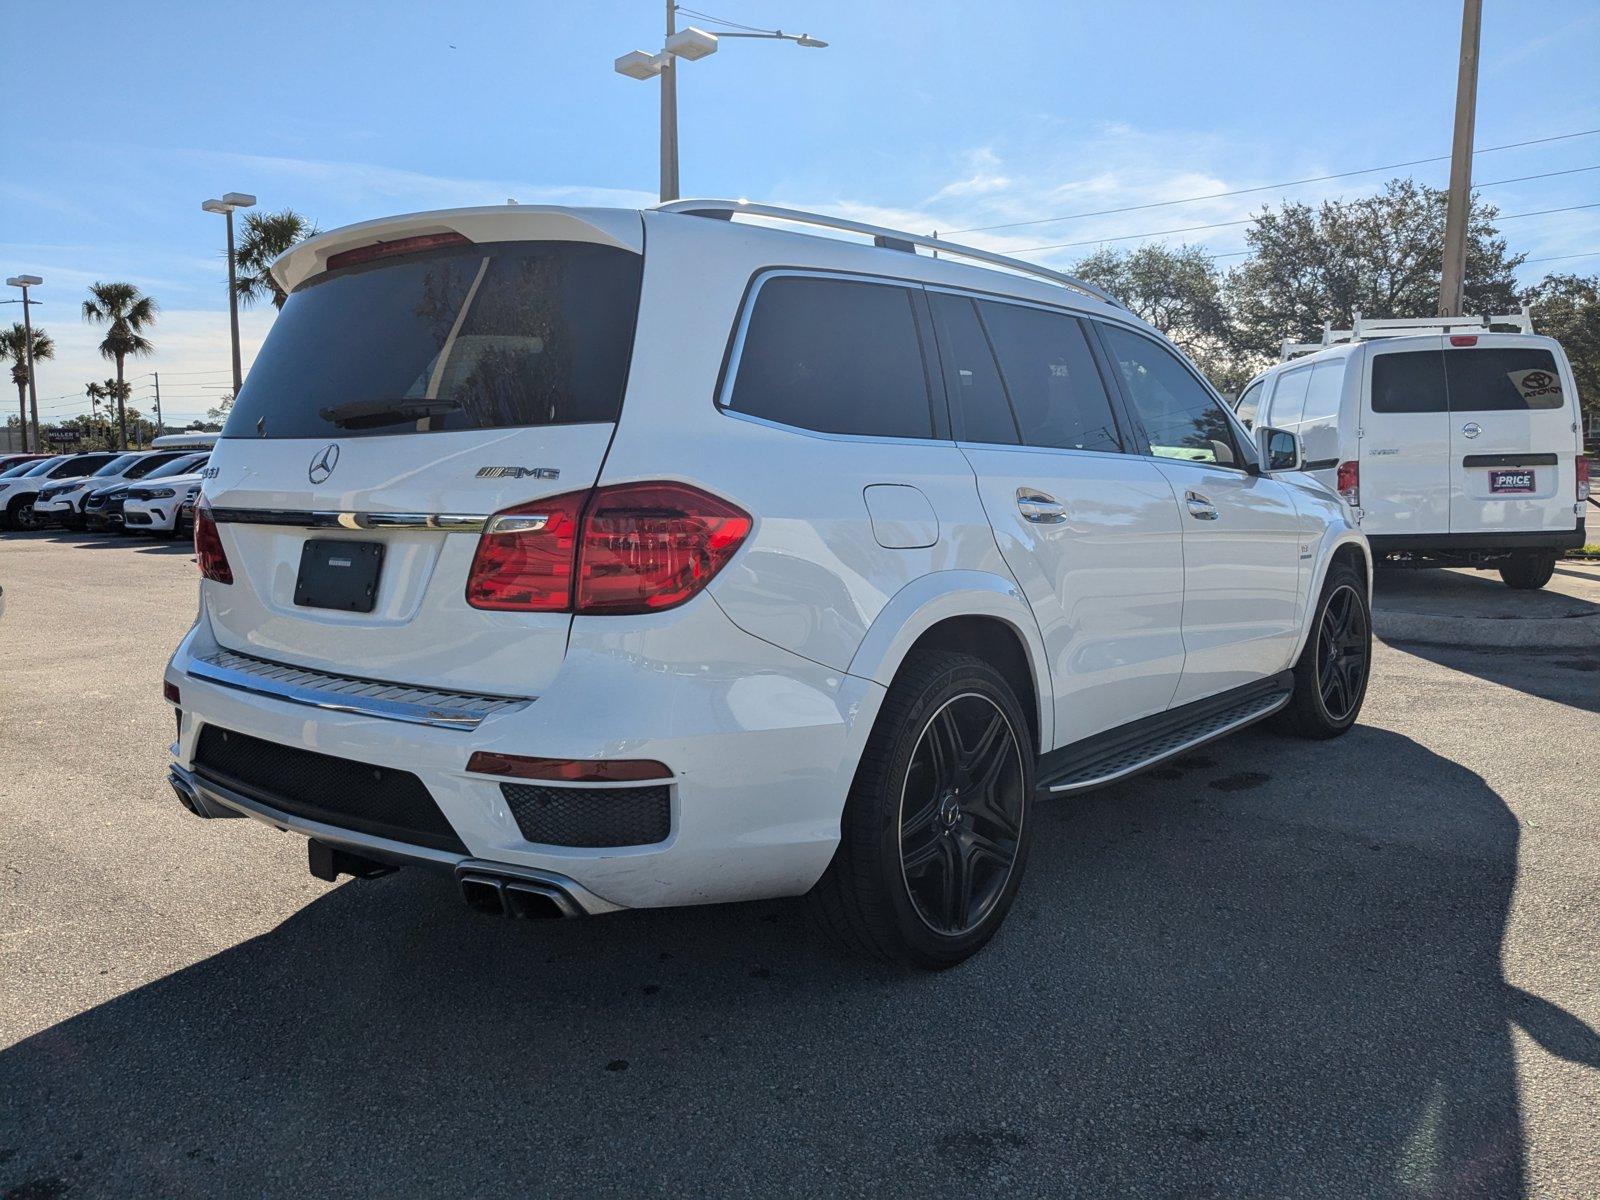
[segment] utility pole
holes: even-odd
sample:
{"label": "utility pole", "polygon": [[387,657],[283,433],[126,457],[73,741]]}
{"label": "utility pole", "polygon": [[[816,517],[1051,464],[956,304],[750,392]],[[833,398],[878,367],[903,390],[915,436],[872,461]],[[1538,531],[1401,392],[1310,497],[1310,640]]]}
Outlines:
{"label": "utility pole", "polygon": [[233,387],[236,396],[242,386],[242,378],[238,316],[238,305],[233,214],[236,209],[253,207],[256,203],[255,195],[230,192],[217,199],[208,199],[202,203],[202,211],[225,215],[232,369]]}
{"label": "utility pole", "polygon": [[[28,294],[28,287],[42,285],[42,278],[32,275],[19,275],[7,279],[7,285],[21,288],[25,336],[25,360],[27,373],[29,401],[31,410],[32,442],[34,451],[41,450],[36,380],[30,310],[32,302]],[[23,427],[24,441],[27,442],[27,428]]]}
{"label": "utility pole", "polygon": [[155,394],[154,403],[156,414],[157,436],[164,434],[164,425],[162,415],[159,379],[159,372],[153,372]]}
{"label": "utility pole", "polygon": [[1464,0],[1451,168],[1438,316],[1462,315],[1468,223],[1470,200],[1478,66],[1480,45],[1482,0]]}
{"label": "utility pole", "polygon": [[[679,199],[678,127],[677,116],[676,72],[672,53],[665,53],[660,75],[660,201],[664,203]],[[669,44],[675,32],[676,0],[666,0],[666,37]]]}

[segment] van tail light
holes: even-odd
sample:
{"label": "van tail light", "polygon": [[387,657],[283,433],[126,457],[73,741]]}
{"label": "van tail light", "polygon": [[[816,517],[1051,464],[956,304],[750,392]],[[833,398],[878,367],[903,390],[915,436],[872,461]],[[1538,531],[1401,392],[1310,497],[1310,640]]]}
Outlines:
{"label": "van tail light", "polygon": [[1589,500],[1591,494],[1591,461],[1580,453],[1575,459],[1576,471],[1576,498],[1579,503]]}
{"label": "van tail light", "polygon": [[1339,494],[1352,508],[1360,507],[1359,463],[1355,461],[1347,461],[1339,464],[1337,470],[1336,486]]}
{"label": "van tail light", "polygon": [[481,537],[467,586],[467,600],[474,608],[620,615],[661,611],[682,604],[703,589],[739,548],[753,525],[750,516],[738,507],[699,489],[672,481],[618,485],[565,494],[503,511],[491,518]]}
{"label": "van tail light", "polygon": [[202,495],[195,504],[194,519],[194,542],[197,561],[203,578],[216,582],[231,585],[234,581],[232,573],[209,502]]}
{"label": "van tail light", "polygon": [[1472,347],[1477,345],[1478,339],[1476,335],[1452,335],[1449,340],[1452,347]]}

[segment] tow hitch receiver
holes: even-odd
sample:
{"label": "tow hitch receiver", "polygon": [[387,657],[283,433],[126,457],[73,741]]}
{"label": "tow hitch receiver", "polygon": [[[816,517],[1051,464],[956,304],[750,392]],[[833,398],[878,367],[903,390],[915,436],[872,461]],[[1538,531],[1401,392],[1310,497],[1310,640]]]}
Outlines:
{"label": "tow hitch receiver", "polygon": [[311,838],[308,842],[308,862],[310,874],[316,878],[333,883],[343,873],[359,879],[374,879],[394,872],[397,867],[360,856]]}

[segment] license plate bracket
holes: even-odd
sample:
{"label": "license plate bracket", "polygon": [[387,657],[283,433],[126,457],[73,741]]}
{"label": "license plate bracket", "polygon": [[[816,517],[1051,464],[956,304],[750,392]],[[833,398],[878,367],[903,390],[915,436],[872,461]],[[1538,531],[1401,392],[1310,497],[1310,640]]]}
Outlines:
{"label": "license plate bracket", "polygon": [[374,610],[385,545],[380,542],[364,542],[339,539],[308,539],[303,543],[293,602],[298,606],[364,613]]}
{"label": "license plate bracket", "polygon": [[1530,468],[1493,469],[1489,473],[1489,489],[1492,494],[1526,494],[1536,491],[1535,471]]}

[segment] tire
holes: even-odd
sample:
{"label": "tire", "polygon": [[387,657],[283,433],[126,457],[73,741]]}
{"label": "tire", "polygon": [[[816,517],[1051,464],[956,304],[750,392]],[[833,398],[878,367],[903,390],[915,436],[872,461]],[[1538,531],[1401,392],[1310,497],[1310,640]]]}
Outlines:
{"label": "tire", "polygon": [[831,864],[808,898],[821,928],[843,947],[908,966],[934,970],[955,966],[981,949],[999,929],[1020,885],[1032,832],[1030,814],[1036,754],[1026,715],[1003,674],[969,653],[919,652],[907,660],[886,695],[843,810],[840,845]]}
{"label": "tire", "polygon": [[1508,587],[1518,590],[1535,590],[1543,588],[1553,576],[1557,557],[1555,551],[1518,551],[1498,569],[1502,580]]}
{"label": "tire", "polygon": [[1298,737],[1321,740],[1343,735],[1355,722],[1363,702],[1371,667],[1371,616],[1365,580],[1359,572],[1344,563],[1330,566],[1313,618],[1311,633],[1294,668],[1294,689],[1288,705],[1279,713],[1276,722],[1279,728]]}
{"label": "tire", "polygon": [[17,497],[6,507],[5,520],[6,529],[25,531],[35,528],[32,499],[25,497]]}

